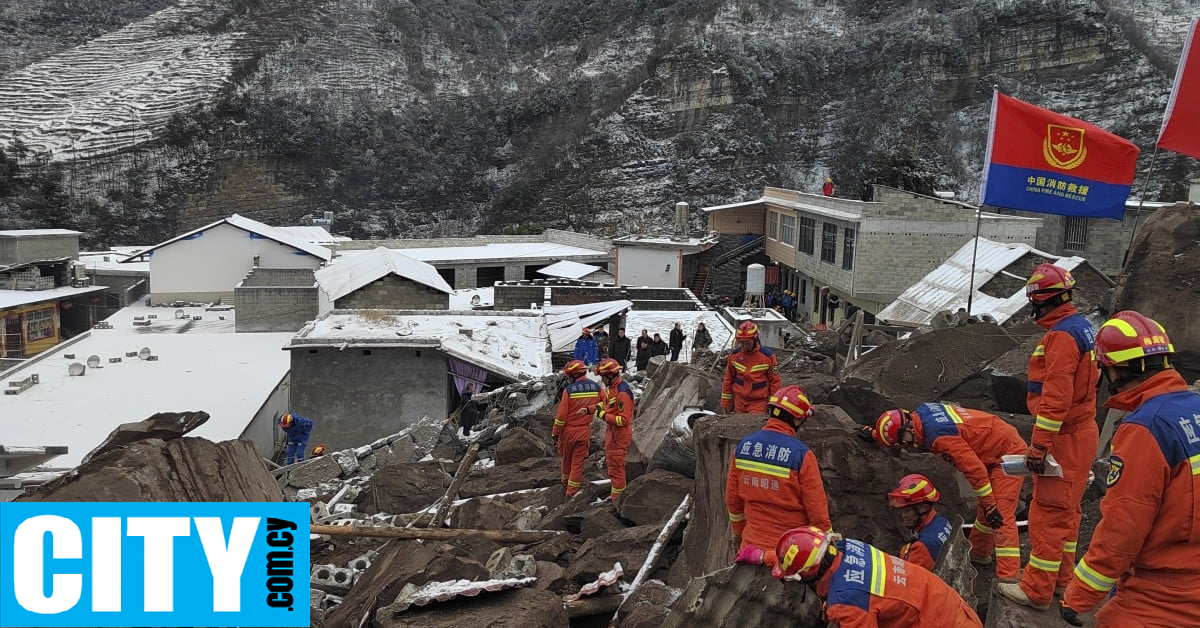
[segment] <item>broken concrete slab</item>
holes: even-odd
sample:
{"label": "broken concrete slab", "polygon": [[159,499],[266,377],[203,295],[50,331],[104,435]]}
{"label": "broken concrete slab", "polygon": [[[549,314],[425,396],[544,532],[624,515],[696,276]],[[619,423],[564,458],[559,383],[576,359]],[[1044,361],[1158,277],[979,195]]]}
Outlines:
{"label": "broken concrete slab", "polygon": [[497,445],[495,451],[496,465],[514,464],[530,459],[543,458],[555,455],[554,451],[549,445],[526,430],[521,428],[516,428],[506,433]]}
{"label": "broken concrete slab", "polygon": [[593,503],[607,495],[609,491],[609,486],[597,486],[586,482],[579,492],[570,498],[563,501],[561,505],[547,513],[542,519],[539,525],[540,529],[553,530],[565,530],[579,534],[583,513],[591,509]]}
{"label": "broken concrete slab", "polygon": [[538,588],[519,588],[476,597],[458,598],[444,603],[422,607],[413,607],[400,614],[384,613],[377,614],[371,625],[375,628],[479,628],[485,626],[511,626],[523,628],[568,628],[569,619],[559,597],[553,593]]}
{"label": "broken concrete slab", "polygon": [[338,479],[342,473],[342,468],[331,457],[323,456],[291,466],[284,472],[287,485],[296,488],[315,488],[320,484]]}
{"label": "broken concrete slab", "polygon": [[223,502],[227,501],[266,502],[283,502],[282,492],[263,461],[255,445],[247,440],[235,440],[218,443],[195,437],[183,437],[164,442],[154,438],[137,441],[105,452],[78,467],[74,471],[40,486],[30,493],[16,497],[14,501],[45,502]]}
{"label": "broken concrete slab", "polygon": [[953,528],[952,537],[946,542],[932,572],[958,592],[961,597],[973,608],[977,606],[978,601],[974,593],[974,589],[977,571],[970,561],[971,546],[962,529],[963,517],[952,517],[951,521]]}
{"label": "broken concrete slab", "polygon": [[524,553],[528,553],[534,556],[537,561],[555,562],[559,560],[567,553],[571,550],[574,542],[571,536],[567,535],[562,535],[546,541],[532,545],[521,551]]}
{"label": "broken concrete slab", "polygon": [[753,626],[757,628],[791,628],[824,626],[820,621],[822,603],[808,587],[800,583],[784,582],[772,577],[769,569],[738,564],[692,580],[678,599],[663,623],[661,628],[724,628],[728,626]]}
{"label": "broken concrete slab", "polygon": [[142,421],[119,425],[105,440],[82,459],[83,465],[110,451],[141,440],[150,439],[169,441],[183,436],[207,422],[210,417],[208,413],[201,411],[179,412],[158,413]]}
{"label": "broken concrete slab", "polygon": [[[985,628],[1061,628],[1068,625],[1060,616],[1060,608],[1057,598],[1051,604],[1051,608],[1047,611],[1039,611],[1013,603],[998,593],[993,585],[986,619],[984,624]],[[1080,619],[1084,621],[1084,628],[1093,628],[1096,624],[1093,615],[1080,615]]]}
{"label": "broken concrete slab", "polygon": [[439,461],[422,462],[392,465],[377,471],[370,479],[371,494],[376,511],[395,514],[415,512],[430,505],[442,496],[452,481],[452,477]]}
{"label": "broken concrete slab", "polygon": [[719,408],[721,382],[718,377],[686,364],[675,362],[666,362],[650,381],[640,399],[633,425],[633,439],[627,458],[627,469],[632,472],[630,478],[640,475],[648,468],[656,452],[671,428],[672,422],[681,411],[689,407],[712,410]]}
{"label": "broken concrete slab", "polygon": [[660,531],[660,525],[647,525],[621,529],[607,533],[599,537],[585,541],[567,566],[567,579],[583,584],[594,580],[601,574],[613,568],[614,563],[619,563],[633,573],[643,564],[652,546]]}
{"label": "broken concrete slab", "polygon": [[535,576],[537,580],[535,587],[541,589],[548,590],[556,593],[561,591],[567,582],[565,575],[565,569],[554,562],[549,562],[540,560],[535,562]]}
{"label": "broken concrete slab", "polygon": [[620,516],[638,525],[643,525],[659,523],[672,513],[685,496],[693,491],[695,483],[692,479],[680,474],[664,470],[656,469],[631,481],[617,503]]}
{"label": "broken concrete slab", "polygon": [[363,616],[373,616],[378,608],[394,600],[405,585],[458,579],[485,580],[491,576],[483,563],[456,555],[454,547],[435,542],[393,541],[382,547],[372,565],[363,573],[339,606],[326,617],[326,626],[333,628],[359,628]]}
{"label": "broken concrete slab", "polygon": [[627,526],[616,514],[611,506],[607,504],[603,504],[583,513],[580,523],[580,536],[585,539],[596,538],[617,530],[623,529]]}
{"label": "broken concrete slab", "polygon": [[497,543],[480,534],[471,534],[454,539],[450,544],[454,547],[454,552],[458,555],[485,564],[495,552],[503,547]]}
{"label": "broken concrete slab", "polygon": [[468,500],[453,511],[450,518],[450,527],[464,529],[502,530],[520,514],[521,510],[498,499],[483,497],[476,497]]}
{"label": "broken concrete slab", "polygon": [[670,587],[658,580],[650,580],[645,582],[637,589],[631,593],[621,607],[616,628],[661,628],[670,612],[671,607],[682,593],[682,590]]}

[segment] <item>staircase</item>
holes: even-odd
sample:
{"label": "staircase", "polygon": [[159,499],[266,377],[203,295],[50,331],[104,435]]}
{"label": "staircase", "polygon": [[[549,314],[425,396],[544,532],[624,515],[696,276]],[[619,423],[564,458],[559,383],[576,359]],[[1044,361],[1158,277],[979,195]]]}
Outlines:
{"label": "staircase", "polygon": [[704,290],[718,296],[728,296],[735,297],[744,292],[745,272],[745,265],[757,261],[764,261],[757,258],[765,258],[765,237],[760,237],[750,242],[745,243],[719,256],[705,270],[705,281]]}
{"label": "staircase", "polygon": [[710,265],[703,265],[697,272],[690,287],[693,294],[699,297],[703,298],[708,285],[708,280],[710,273]]}

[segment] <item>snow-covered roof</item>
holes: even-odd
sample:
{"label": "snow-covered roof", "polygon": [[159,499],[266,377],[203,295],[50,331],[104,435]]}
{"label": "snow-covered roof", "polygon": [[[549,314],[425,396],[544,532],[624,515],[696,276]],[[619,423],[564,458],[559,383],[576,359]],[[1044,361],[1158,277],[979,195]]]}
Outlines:
{"label": "snow-covered roof", "polygon": [[713,212],[737,208],[751,207],[765,202],[765,198],[760,198],[752,200],[701,208],[700,211],[705,212]]}
{"label": "snow-covered roof", "polygon": [[309,226],[299,226],[275,227],[276,230],[290,235],[303,241],[319,245],[327,245],[350,240],[350,238],[342,236],[334,236],[321,226],[311,225]]}
{"label": "snow-covered roof", "polygon": [[47,301],[62,299],[105,290],[106,286],[93,286],[76,288],[69,286],[63,286],[44,290],[0,290],[0,309],[5,309]]}
{"label": "snow-covered roof", "polygon": [[435,268],[429,264],[412,258],[400,252],[380,247],[373,250],[339,260],[315,273],[316,280],[331,300],[335,301],[360,289],[370,283],[390,274],[405,278],[445,293],[453,293],[453,288],[440,276]]}
{"label": "snow-covered roof", "polygon": [[544,308],[550,334],[552,350],[557,351],[573,350],[575,341],[580,337],[584,327],[596,327],[602,322],[631,308],[633,304],[628,300],[609,301],[576,305],[552,305]]}
{"label": "snow-covered roof", "polygon": [[651,337],[656,333],[660,334],[664,340],[668,339],[671,330],[676,322],[681,323],[681,327],[685,334],[684,350],[680,355],[680,361],[689,362],[697,324],[703,322],[713,339],[710,348],[715,351],[732,347],[733,329],[719,313],[713,310],[691,311],[676,311],[638,310],[634,309],[627,316],[625,325],[627,336],[636,339],[644,328]]}
{"label": "snow-covered roof", "polygon": [[14,237],[37,236],[67,236],[72,235],[76,236],[83,235],[81,232],[65,229],[48,228],[48,229],[5,230],[0,230],[0,237]]}
{"label": "snow-covered roof", "polygon": [[329,249],[309,242],[279,229],[237,214],[233,214],[226,218],[222,219],[140,251],[128,258],[124,263],[129,263],[133,260],[143,258],[146,254],[222,224],[228,224],[243,230],[275,241],[326,261],[330,260],[332,255]]}
{"label": "snow-covered roof", "polygon": [[538,378],[552,371],[549,349],[549,336],[544,315],[532,312],[464,312],[373,310],[366,314],[358,310],[334,310],[305,325],[292,339],[287,349],[301,349],[316,346],[402,347],[409,346],[435,348],[445,354],[473,364],[510,380],[521,380]]}
{"label": "snow-covered roof", "polygon": [[613,239],[614,246],[645,246],[659,248],[677,248],[690,253],[700,252],[713,247],[719,242],[719,237],[715,234],[707,234],[699,237],[688,236],[690,237],[675,238],[668,236],[642,235],[631,235]]}
{"label": "snow-covered roof", "polygon": [[601,267],[567,260],[563,260],[536,271],[540,274],[552,277],[558,277],[570,279],[580,279],[597,272],[608,272]]}
{"label": "snow-covered roof", "polygon": [[[140,303],[121,309],[107,320],[113,329],[91,329],[87,335],[45,351],[0,378],[0,388],[37,372],[40,382],[18,395],[0,395],[0,431],[7,446],[67,445],[69,452],[54,460],[52,466],[74,467],[119,424],[144,420],[157,412],[203,410],[212,417],[190,435],[218,440],[237,439],[290,369],[290,354],[281,350],[292,336],[288,333],[234,333],[234,311],[211,312],[201,308],[150,307]],[[68,376],[68,366],[74,362],[85,363],[90,355],[99,355],[102,368],[88,368],[83,376]],[[141,347],[148,347],[159,360],[149,361],[125,357],[126,352],[140,351]],[[135,316],[158,315],[148,326],[133,326]],[[175,310],[183,309],[188,319],[175,319]],[[108,363],[114,356],[123,358],[120,363]],[[202,321],[191,321],[191,316],[202,316]]]}
{"label": "snow-covered roof", "polygon": [[[551,259],[611,257],[608,252],[551,242],[535,242],[533,243],[493,243],[470,246],[436,247],[418,247],[393,249],[411,257],[426,262],[520,259]],[[341,249],[339,254],[350,255],[362,252],[351,249]]]}
{"label": "snow-covered roof", "polygon": [[[79,253],[78,261],[90,270],[100,271],[140,272],[149,274],[149,263],[145,261],[136,261],[124,262],[131,257],[139,250],[135,247],[114,247],[107,251],[83,252]],[[135,250],[126,250],[131,248]]]}
{"label": "snow-covered roof", "polygon": [[[980,237],[974,279],[974,292],[971,315],[989,314],[1001,325],[1028,304],[1023,287],[1024,277],[1006,273],[1005,269],[1026,255],[1031,253],[1049,260],[1055,265],[1071,271],[1088,262],[1082,257],[1060,257],[1043,252],[1023,243],[1002,243]],[[966,307],[971,283],[971,272],[974,243],[974,238],[965,244],[945,262],[906,290],[894,301],[878,313],[877,318],[884,321],[917,325],[929,324],[937,312],[948,310],[953,312]],[[999,298],[983,293],[980,289],[990,280],[1000,274],[1008,274],[1021,280],[1022,288],[1011,295]]]}

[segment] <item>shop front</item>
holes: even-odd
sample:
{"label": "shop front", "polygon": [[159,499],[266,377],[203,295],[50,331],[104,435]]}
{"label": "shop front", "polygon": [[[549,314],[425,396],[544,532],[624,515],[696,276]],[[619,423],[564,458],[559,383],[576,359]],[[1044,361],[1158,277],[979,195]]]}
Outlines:
{"label": "shop front", "polygon": [[41,352],[54,346],[60,341],[59,306],[58,301],[52,301],[16,307],[0,312],[0,354],[7,358],[26,358]]}

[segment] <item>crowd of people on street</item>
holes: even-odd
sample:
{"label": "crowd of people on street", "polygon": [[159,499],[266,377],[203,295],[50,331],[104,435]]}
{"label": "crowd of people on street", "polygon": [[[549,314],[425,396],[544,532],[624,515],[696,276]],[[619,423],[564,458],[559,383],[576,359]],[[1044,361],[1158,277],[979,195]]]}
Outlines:
{"label": "crowd of people on street", "polygon": [[[634,371],[646,371],[652,357],[660,355],[669,356],[669,361],[678,361],[689,336],[684,330],[681,323],[675,322],[668,334],[668,338],[665,342],[660,333],[651,334],[644,328],[635,341],[627,336],[624,327],[618,328],[617,335],[610,338],[605,332],[585,327],[576,341],[572,354],[572,359],[582,361],[590,370],[595,371],[601,360],[612,357],[624,371],[632,363]],[[711,334],[703,322],[698,322],[691,335],[693,352],[710,350],[713,340]]]}

